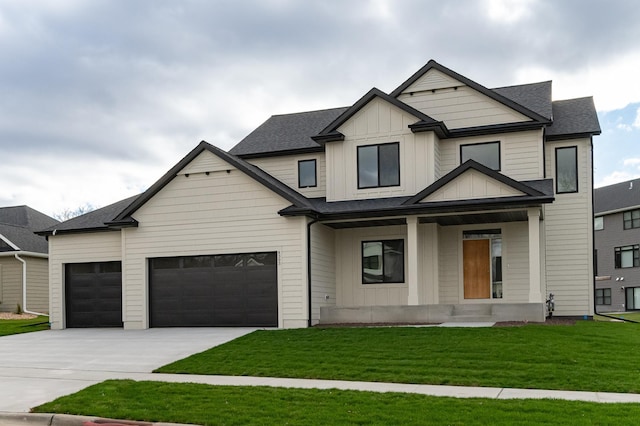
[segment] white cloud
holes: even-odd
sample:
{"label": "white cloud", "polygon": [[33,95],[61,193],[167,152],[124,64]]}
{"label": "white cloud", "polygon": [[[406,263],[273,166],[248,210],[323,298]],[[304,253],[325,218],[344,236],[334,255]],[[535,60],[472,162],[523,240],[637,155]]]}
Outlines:
{"label": "white cloud", "polygon": [[530,6],[533,2],[530,0],[487,0],[485,3],[486,11],[489,18],[494,21],[507,23],[508,24],[515,24],[530,15]]}
{"label": "white cloud", "polygon": [[633,124],[633,127],[638,128],[640,129],[640,108],[638,108],[636,112],[636,117]]}
{"label": "white cloud", "polygon": [[640,158],[628,158],[623,160],[623,165],[626,166],[634,166],[640,168]]}
{"label": "white cloud", "polygon": [[606,176],[605,176],[594,184],[596,188],[610,185],[634,179],[640,178],[640,171],[636,172],[630,171],[616,171]]}

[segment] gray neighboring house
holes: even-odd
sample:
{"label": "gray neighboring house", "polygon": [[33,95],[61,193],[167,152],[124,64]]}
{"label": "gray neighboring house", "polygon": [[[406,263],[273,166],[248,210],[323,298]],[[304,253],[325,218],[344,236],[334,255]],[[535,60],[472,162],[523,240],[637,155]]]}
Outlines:
{"label": "gray neighboring house", "polygon": [[640,310],[640,178],[629,181],[594,189],[594,236],[596,285],[595,296],[597,312],[618,312]]}
{"label": "gray neighboring house", "polygon": [[16,312],[18,304],[25,311],[29,311],[37,313],[49,313],[48,246],[46,238],[35,234],[35,231],[58,224],[58,221],[27,206],[0,207],[0,312]]}

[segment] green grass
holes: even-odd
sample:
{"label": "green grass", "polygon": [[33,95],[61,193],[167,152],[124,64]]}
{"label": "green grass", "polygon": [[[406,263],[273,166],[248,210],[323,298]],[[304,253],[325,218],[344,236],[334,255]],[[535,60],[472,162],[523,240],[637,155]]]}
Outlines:
{"label": "green grass", "polygon": [[207,425],[245,425],[250,424],[271,425],[294,424],[441,425],[478,425],[501,424],[536,425],[570,425],[636,424],[640,415],[640,404],[610,404],[549,400],[505,400],[445,398],[411,394],[362,392],[357,391],[299,389],[256,387],[212,386],[197,384],[177,384],[150,382],[118,381],[113,380],[98,384],[72,395],[63,397],[34,409],[35,412],[62,413],[154,422],[171,422]]}
{"label": "green grass", "polygon": [[633,321],[640,322],[640,312],[625,312],[623,313],[606,313],[607,317],[599,315],[594,315],[594,319],[598,321],[611,321],[612,319],[608,317],[614,317],[631,320]]}
{"label": "green grass", "polygon": [[287,330],[257,331],[233,341],[160,368],[155,371],[166,373],[238,375],[434,384],[620,392],[640,393],[640,364],[637,359],[640,348],[640,327],[636,324],[581,321],[572,326],[529,325],[521,327],[465,328],[410,327],[398,328],[318,328]]}
{"label": "green grass", "polygon": [[4,336],[29,332],[45,330],[49,329],[49,321],[48,317],[43,316],[39,316],[32,319],[10,320],[0,320],[0,336]]}

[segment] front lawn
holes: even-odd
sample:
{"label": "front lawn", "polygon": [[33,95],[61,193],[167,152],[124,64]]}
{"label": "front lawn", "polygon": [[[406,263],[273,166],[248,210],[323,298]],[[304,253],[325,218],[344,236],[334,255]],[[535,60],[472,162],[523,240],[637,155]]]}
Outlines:
{"label": "front lawn", "polygon": [[0,336],[24,333],[49,329],[49,321],[48,317],[43,316],[39,316],[31,319],[0,319]]}
{"label": "front lawn", "polygon": [[35,412],[49,413],[53,412],[155,422],[171,422],[207,425],[245,425],[249,424],[272,425],[293,424],[444,425],[486,425],[490,424],[549,425],[637,424],[640,413],[640,404],[611,404],[550,400],[504,400],[444,398],[411,394],[257,387],[213,386],[197,384],[120,381],[107,381],[35,408]]}
{"label": "front lawn", "polygon": [[640,366],[637,355],[640,351],[640,329],[637,324],[578,321],[575,325],[530,325],[519,327],[466,328],[412,327],[354,328],[318,328],[287,330],[257,331],[233,341],[160,368],[156,372],[169,373],[234,375],[435,384],[640,393]]}

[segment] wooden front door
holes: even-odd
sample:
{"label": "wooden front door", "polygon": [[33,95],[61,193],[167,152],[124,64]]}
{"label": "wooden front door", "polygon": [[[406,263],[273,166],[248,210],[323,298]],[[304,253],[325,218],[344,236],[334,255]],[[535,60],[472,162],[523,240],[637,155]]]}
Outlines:
{"label": "wooden front door", "polygon": [[463,264],[464,286],[464,299],[490,299],[491,280],[490,267],[490,239],[479,239],[477,240],[463,240]]}

